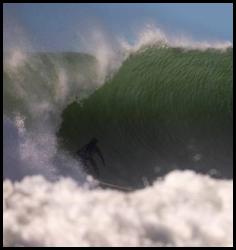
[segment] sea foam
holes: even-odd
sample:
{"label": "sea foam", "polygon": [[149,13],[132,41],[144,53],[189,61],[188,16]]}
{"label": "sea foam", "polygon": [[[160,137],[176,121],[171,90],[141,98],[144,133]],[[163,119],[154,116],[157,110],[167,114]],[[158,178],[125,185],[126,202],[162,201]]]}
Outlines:
{"label": "sea foam", "polygon": [[65,178],[53,183],[39,176],[27,177],[20,182],[13,183],[8,180],[4,181],[3,188],[3,238],[4,246],[43,246],[128,246],[219,246],[232,246],[233,234],[233,181],[217,180],[189,171],[173,171],[161,180],[157,180],[153,185],[137,191],[128,193],[113,190],[89,189],[78,185],[70,179]]}

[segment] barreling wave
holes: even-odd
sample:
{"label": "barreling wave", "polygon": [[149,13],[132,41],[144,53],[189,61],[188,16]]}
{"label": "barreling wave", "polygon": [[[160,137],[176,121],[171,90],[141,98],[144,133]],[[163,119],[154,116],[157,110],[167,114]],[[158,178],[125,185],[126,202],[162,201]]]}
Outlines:
{"label": "barreling wave", "polygon": [[139,187],[143,186],[144,179],[150,182],[174,169],[191,169],[196,171],[213,175],[217,177],[232,178],[232,151],[233,117],[232,108],[233,94],[232,47],[223,51],[214,49],[207,49],[203,51],[195,49],[174,48],[163,46],[149,46],[131,54],[123,63],[118,72],[100,88],[88,97],[79,102],[75,101],[67,106],[62,115],[62,124],[57,134],[62,146],[73,153],[89,141],[93,136],[99,140],[99,146],[104,156],[106,163],[106,168],[100,165],[101,180],[112,182],[122,185],[134,186]]}

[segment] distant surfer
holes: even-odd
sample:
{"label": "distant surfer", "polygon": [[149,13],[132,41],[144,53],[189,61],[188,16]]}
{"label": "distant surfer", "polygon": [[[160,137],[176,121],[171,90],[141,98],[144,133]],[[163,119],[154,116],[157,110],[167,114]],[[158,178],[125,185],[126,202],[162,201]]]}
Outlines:
{"label": "distant surfer", "polygon": [[99,176],[99,170],[96,163],[93,158],[93,155],[96,154],[100,157],[105,167],[105,161],[101,152],[97,145],[98,141],[96,138],[92,138],[90,142],[82,147],[81,149],[77,151],[77,153],[81,159],[85,166],[85,167],[89,168],[89,166],[90,164],[93,168],[97,176]]}

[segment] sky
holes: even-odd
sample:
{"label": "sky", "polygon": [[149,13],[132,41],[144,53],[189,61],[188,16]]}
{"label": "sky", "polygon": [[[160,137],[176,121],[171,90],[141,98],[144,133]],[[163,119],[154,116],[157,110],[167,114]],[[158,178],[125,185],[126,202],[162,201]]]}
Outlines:
{"label": "sky", "polygon": [[4,45],[10,47],[12,42],[16,42],[19,36],[25,36],[33,45],[36,50],[46,50],[50,51],[65,50],[76,50],[80,48],[80,43],[78,38],[79,34],[85,32],[92,27],[99,27],[112,36],[122,36],[131,42],[135,39],[135,35],[142,26],[149,23],[158,25],[162,29],[170,33],[177,34],[183,34],[197,40],[206,40],[233,41],[233,4],[227,3],[207,3],[197,4],[191,3],[187,4],[183,3],[170,3],[166,4],[162,3],[123,3],[110,4],[74,3],[67,4],[51,3],[33,3],[24,3],[6,4],[5,2],[3,12],[4,16],[3,20],[4,24]]}

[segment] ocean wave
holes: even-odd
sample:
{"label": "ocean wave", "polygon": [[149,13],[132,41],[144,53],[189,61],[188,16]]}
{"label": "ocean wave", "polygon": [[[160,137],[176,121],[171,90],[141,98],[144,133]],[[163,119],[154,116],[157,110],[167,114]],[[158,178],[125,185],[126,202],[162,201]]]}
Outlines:
{"label": "ocean wave", "polygon": [[88,97],[80,102],[73,102],[67,106],[62,115],[62,122],[58,134],[61,144],[72,153],[79,149],[93,137],[97,138],[107,164],[106,169],[101,166],[102,179],[109,181],[121,181],[116,184],[142,186],[142,178],[147,177],[150,181],[174,169],[183,168],[190,168],[198,172],[208,173],[214,171],[220,177],[232,178],[232,87],[232,48],[223,52],[215,49],[209,49],[205,51],[197,50],[186,50],[179,48],[165,48],[158,46],[146,48],[130,56],[110,80]]}

